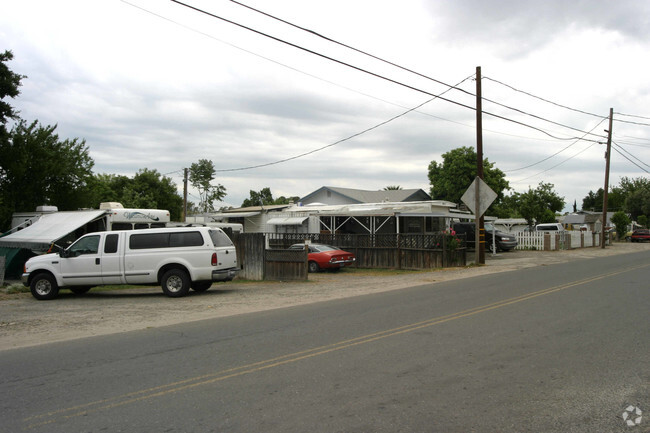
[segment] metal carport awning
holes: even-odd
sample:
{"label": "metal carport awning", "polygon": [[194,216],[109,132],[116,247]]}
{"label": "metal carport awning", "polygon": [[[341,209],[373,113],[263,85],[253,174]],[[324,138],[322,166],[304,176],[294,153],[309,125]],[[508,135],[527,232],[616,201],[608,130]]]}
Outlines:
{"label": "metal carport awning", "polygon": [[239,212],[217,213],[210,214],[208,215],[212,218],[245,218],[258,215],[262,212],[258,212],[252,211],[250,212]]}
{"label": "metal carport awning", "polygon": [[276,218],[272,218],[267,221],[267,224],[272,225],[301,225],[304,221],[308,219],[308,217],[304,216],[306,217],[292,217]]}
{"label": "metal carport awning", "polygon": [[66,211],[44,214],[35,222],[31,225],[21,230],[0,238],[0,246],[41,250],[46,251],[52,243],[62,238],[88,223],[101,217],[107,213],[107,210],[91,210],[87,211]]}

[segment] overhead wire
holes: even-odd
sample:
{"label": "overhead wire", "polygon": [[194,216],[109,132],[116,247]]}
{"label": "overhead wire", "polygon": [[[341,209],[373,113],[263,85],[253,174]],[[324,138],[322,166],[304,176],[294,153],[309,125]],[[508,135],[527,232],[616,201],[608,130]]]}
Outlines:
{"label": "overhead wire", "polygon": [[[219,169],[215,172],[227,172],[240,171],[254,169],[278,164],[297,159],[323,150],[334,146],[357,137],[370,131],[378,128],[408,114],[408,113],[412,112],[434,100],[439,99],[439,95],[434,97],[414,107],[391,118],[364,130],[337,141],[310,151],[299,154],[294,156],[271,162],[250,166],[231,169]],[[459,82],[456,86],[473,77],[474,73]],[[452,90],[451,86],[450,88],[444,91],[441,95]]]}
{"label": "overhead wire", "polygon": [[[236,0],[229,0],[231,2],[258,13],[323,39],[325,40],[352,50],[416,75],[462,92],[474,97],[477,97],[475,94],[464,89],[455,87],[429,76],[367,52],[351,46],[312,30],[301,26],[250,6]],[[489,102],[502,107],[519,113],[525,115],[560,126],[580,132],[585,132],[579,129],[532,114],[523,110],[512,107],[482,96],[482,99]],[[605,118],[607,117],[592,114],[595,116]],[[595,133],[595,136],[603,137]],[[571,109],[575,111],[581,110]],[[501,84],[506,85],[506,84],[498,82]]]}
{"label": "overhead wire", "polygon": [[[281,43],[306,52],[361,72],[392,83],[430,96],[437,96],[430,92],[393,79],[337,59],[282,39],[242,24],[220,16],[197,7],[190,5],[179,0],[170,0],[173,2],[180,5],[195,11],[236,26]],[[483,110],[483,114],[532,129],[558,140],[573,140],[578,137],[558,137],[540,128],[503,116],[489,112]],[[477,108],[447,98],[439,97],[438,99],[475,111]],[[589,139],[582,139],[586,141],[596,141]]]}
{"label": "overhead wire", "polygon": [[628,151],[624,149],[624,147],[620,144],[614,141],[612,141],[612,144],[616,146],[621,150],[628,154],[630,156],[638,161],[642,164],[646,166],[650,167],[650,165],[649,165],[641,160],[637,157]]}
{"label": "overhead wire", "polygon": [[632,160],[624,154],[617,148],[620,146],[613,146],[612,149],[614,150],[622,156],[627,160],[640,169],[647,173],[650,173],[648,170],[642,167],[638,164]]}
{"label": "overhead wire", "polygon": [[[505,173],[509,173],[526,169],[534,166],[544,162],[563,152],[569,148],[573,146],[582,140],[580,138],[572,143],[555,153],[541,160],[529,165],[520,168],[509,170],[504,170]],[[589,133],[595,129],[604,122],[607,118],[604,118],[589,131]]]}
{"label": "overhead wire", "polygon": [[579,155],[592,147],[596,144],[599,144],[597,143],[592,143],[587,147],[574,155],[547,169],[533,175],[520,179],[513,181],[514,182],[519,182],[535,177],[539,175],[547,172],[563,164]]}

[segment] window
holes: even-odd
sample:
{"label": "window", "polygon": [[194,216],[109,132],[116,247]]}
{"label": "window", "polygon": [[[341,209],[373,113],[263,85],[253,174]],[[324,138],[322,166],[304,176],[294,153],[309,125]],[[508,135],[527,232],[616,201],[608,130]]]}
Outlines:
{"label": "window", "polygon": [[80,239],[69,248],[68,251],[70,256],[74,257],[85,254],[97,254],[98,250],[100,235],[94,235],[92,236],[87,236]]}
{"label": "window", "polygon": [[222,231],[218,230],[210,230],[210,235],[213,243],[215,247],[233,246],[233,244],[229,237]]}
{"label": "window", "polygon": [[132,230],[133,228],[132,224],[130,223],[121,223],[117,222],[112,224],[112,230]]}
{"label": "window", "polygon": [[117,234],[110,234],[105,237],[104,253],[116,253],[118,248],[118,243],[119,235]]}
{"label": "window", "polygon": [[134,234],[130,236],[129,241],[129,249],[144,249],[161,248],[165,248],[169,246],[169,233],[153,233],[151,234]]}
{"label": "window", "polygon": [[199,246],[203,245],[203,237],[199,231],[193,231],[189,232],[177,232],[155,233],[132,233],[129,239],[129,249],[149,249],[158,248],[181,247],[186,247]]}
{"label": "window", "polygon": [[180,233],[171,233],[169,243],[170,241],[169,247],[180,247],[199,246],[203,245],[203,238],[200,232],[182,232]]}

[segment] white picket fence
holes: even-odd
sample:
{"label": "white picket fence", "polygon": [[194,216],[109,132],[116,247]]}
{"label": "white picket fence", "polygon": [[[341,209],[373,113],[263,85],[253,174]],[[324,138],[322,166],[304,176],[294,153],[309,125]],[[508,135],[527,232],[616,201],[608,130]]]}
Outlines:
{"label": "white picket fence", "polygon": [[[565,231],[563,232],[518,232],[514,233],[518,243],[516,249],[527,250],[557,250],[578,248],[600,246],[600,234],[589,231]],[[547,245],[545,245],[545,234],[547,237]]]}

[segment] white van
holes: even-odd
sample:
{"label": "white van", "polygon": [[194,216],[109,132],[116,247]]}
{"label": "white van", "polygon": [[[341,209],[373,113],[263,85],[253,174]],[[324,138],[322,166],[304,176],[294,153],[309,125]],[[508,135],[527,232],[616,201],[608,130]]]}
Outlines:
{"label": "white van", "polygon": [[542,224],[539,224],[535,226],[535,230],[538,231],[564,231],[564,227],[559,223],[546,223]]}
{"label": "white van", "polygon": [[226,234],[218,228],[200,227],[185,228],[168,228],[90,233],[81,237],[66,249],[60,248],[58,253],[49,254],[33,257],[27,261],[22,278],[23,285],[30,287],[32,295],[39,300],[55,299],[60,288],[67,288],[78,294],[87,292],[92,286],[125,284],[136,285],[160,284],[164,293],[171,297],[185,296],[191,288],[198,292],[206,291],[214,281],[231,281],[238,271],[235,247]]}

